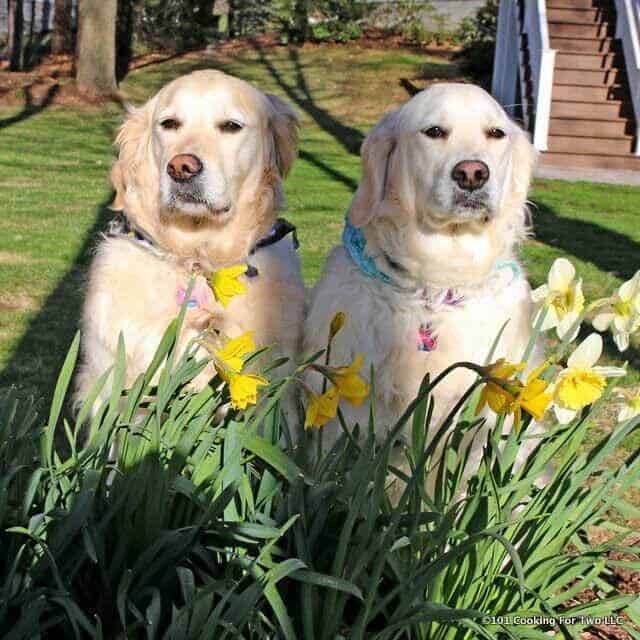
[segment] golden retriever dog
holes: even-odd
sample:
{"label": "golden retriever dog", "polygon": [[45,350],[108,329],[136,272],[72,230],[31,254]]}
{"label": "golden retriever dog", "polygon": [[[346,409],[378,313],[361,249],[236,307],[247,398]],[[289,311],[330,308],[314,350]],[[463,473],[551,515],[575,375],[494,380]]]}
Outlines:
{"label": "golden retriever dog", "polygon": [[[457,360],[484,364],[501,327],[508,322],[494,357],[521,361],[531,334],[530,288],[517,259],[516,247],[526,234],[526,199],[536,153],[526,135],[487,92],[473,85],[447,83],[434,85],[419,93],[397,111],[386,116],[367,136],[362,149],[362,179],[348,212],[342,246],[333,249],[313,293],[304,331],[304,351],[310,353],[325,347],[330,320],[337,311],[347,312],[347,323],[332,344],[332,364],[349,363],[358,353],[365,353],[363,373],[368,374],[371,365],[375,366],[377,429],[389,429],[419,392],[419,386],[427,371],[434,376]],[[435,420],[447,414],[475,378],[473,373],[459,369],[439,385],[435,393]],[[365,402],[359,409],[344,406],[351,423],[367,424],[369,407]],[[328,428],[337,436],[341,430]]]}
{"label": "golden retriever dog", "polygon": [[[100,243],[90,269],[82,320],[82,362],[77,381],[77,399],[85,398],[96,379],[114,362],[120,332],[125,340],[128,385],[147,368],[166,328],[178,314],[192,276],[199,276],[188,303],[180,343],[182,349],[205,329],[213,328],[223,336],[233,337],[252,330],[258,346],[275,345],[279,355],[293,356],[298,351],[304,311],[304,290],[291,225],[277,217],[284,204],[282,183],[296,156],[298,120],[291,108],[277,97],[265,94],[245,82],[214,70],[193,72],[170,83],[140,108],[131,110],[116,139],[120,154],[110,174],[117,193],[112,208],[122,211]],[[235,297],[225,306],[215,299],[205,277],[219,269],[244,264],[248,270],[240,277],[248,291]],[[210,367],[199,382],[205,384],[212,372]]]}

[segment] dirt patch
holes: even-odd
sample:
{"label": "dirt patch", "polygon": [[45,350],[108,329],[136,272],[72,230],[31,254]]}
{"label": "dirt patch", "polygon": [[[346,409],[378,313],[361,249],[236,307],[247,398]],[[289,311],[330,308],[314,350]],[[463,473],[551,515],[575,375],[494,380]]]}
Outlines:
{"label": "dirt patch", "polygon": [[8,61],[0,62],[0,104],[10,106],[14,105],[39,106],[46,100],[50,100],[59,90],[61,85],[73,81],[72,56],[51,56],[46,58],[33,70],[22,72],[8,72]]}
{"label": "dirt patch", "polygon": [[[636,571],[609,564],[610,573],[600,576],[605,580],[621,595],[640,595],[640,571]],[[632,637],[617,624],[611,623],[607,624],[597,624],[580,634],[580,638],[584,640],[632,640]],[[598,600],[600,596],[590,589],[585,589],[565,604],[569,606],[577,606],[587,604]],[[612,538],[614,534],[610,530],[598,527],[589,532],[589,541],[592,546],[597,546]],[[626,553],[622,551],[612,551],[606,555],[610,562],[626,560],[637,561],[638,557],[636,553]],[[628,550],[637,549],[640,553],[640,533],[629,536],[624,540],[620,541],[619,546],[624,547]],[[627,525],[634,527],[637,523],[630,521]],[[627,624],[631,621],[623,615]]]}
{"label": "dirt patch", "polygon": [[72,55],[46,56],[38,66],[31,70],[22,72],[8,72],[8,61],[0,62],[0,106],[13,106],[22,105],[25,110],[38,109],[53,104],[72,106],[92,104],[102,104],[121,100],[120,95],[108,96],[98,96],[80,90],[74,81],[73,58]]}
{"label": "dirt patch", "polygon": [[[628,570],[613,566],[612,574],[604,578],[613,585],[621,595],[635,595],[640,594],[640,572]],[[610,622],[601,624],[595,624],[579,636],[584,640],[633,640],[632,636],[617,624]],[[576,595],[570,604],[577,605],[585,605],[599,599],[597,594],[592,589],[587,589]],[[608,556],[613,561],[626,559],[630,560],[635,558],[625,554],[614,552]],[[630,621],[626,615],[621,614],[628,625]]]}
{"label": "dirt patch", "polygon": [[20,254],[14,252],[6,251],[0,251],[0,264],[26,264],[30,262],[26,257]]}
{"label": "dirt patch", "polygon": [[[342,46],[353,48],[403,49],[426,54],[431,54],[450,59],[454,57],[461,49],[460,45],[455,45],[446,42],[440,45],[433,42],[418,42],[411,40],[400,34],[391,33],[385,30],[372,28],[366,28],[360,38],[351,40]],[[255,45],[259,44],[262,49],[276,48],[284,46],[277,34],[265,34],[257,37],[243,38],[219,42],[208,47],[208,51],[225,52],[233,52],[255,50]],[[329,45],[338,46],[342,43],[306,42],[299,46],[302,50],[315,49]]]}
{"label": "dirt patch", "polygon": [[19,311],[27,311],[37,309],[38,306],[35,300],[23,293],[16,293],[12,295],[4,293],[0,294],[0,313],[9,313]]}

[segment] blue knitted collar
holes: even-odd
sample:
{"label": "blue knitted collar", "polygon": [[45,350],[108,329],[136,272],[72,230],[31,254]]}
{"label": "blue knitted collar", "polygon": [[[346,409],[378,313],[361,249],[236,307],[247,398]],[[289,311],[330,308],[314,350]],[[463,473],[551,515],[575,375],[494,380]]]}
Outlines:
{"label": "blue knitted collar", "polygon": [[349,219],[345,217],[345,225],[342,237],[343,243],[352,259],[362,272],[368,276],[382,281],[387,284],[398,285],[394,278],[383,272],[377,266],[373,258],[366,252],[366,240],[361,230],[353,226]]}
{"label": "blue knitted collar", "polygon": [[[345,220],[345,225],[342,237],[343,244],[354,262],[365,275],[397,287],[400,286],[394,278],[380,270],[373,259],[366,251],[366,239],[360,229],[353,226],[348,217]],[[520,266],[516,260],[496,262],[495,270],[510,269],[513,274],[513,282],[521,277],[522,273]]]}

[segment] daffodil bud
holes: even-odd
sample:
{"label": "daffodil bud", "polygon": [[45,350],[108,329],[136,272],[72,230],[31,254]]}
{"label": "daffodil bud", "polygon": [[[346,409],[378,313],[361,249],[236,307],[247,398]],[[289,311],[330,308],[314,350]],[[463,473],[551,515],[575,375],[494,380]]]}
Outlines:
{"label": "daffodil bud", "polygon": [[329,338],[329,343],[331,343],[337,334],[343,327],[346,322],[346,313],[339,311],[334,316],[332,320],[330,325]]}

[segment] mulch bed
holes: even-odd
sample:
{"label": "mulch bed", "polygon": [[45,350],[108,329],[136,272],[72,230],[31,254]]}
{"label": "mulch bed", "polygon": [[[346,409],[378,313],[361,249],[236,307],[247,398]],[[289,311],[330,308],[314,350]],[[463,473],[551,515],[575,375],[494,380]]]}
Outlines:
{"label": "mulch bed", "polygon": [[[640,595],[640,571],[634,571],[612,566],[612,574],[605,579],[622,595]],[[595,625],[580,635],[583,640],[632,640],[632,637],[617,625],[613,624]],[[598,600],[598,596],[591,588],[581,592],[568,602],[566,606],[577,606]],[[612,534],[602,530],[592,532],[589,537],[591,545],[596,545],[605,541]],[[610,553],[608,557],[612,560],[637,560],[639,557],[615,551]],[[630,548],[637,548],[640,554],[640,534],[624,541],[621,545]],[[640,531],[640,523],[630,522],[628,524]]]}
{"label": "mulch bed", "polygon": [[73,63],[72,56],[68,55],[45,57],[37,67],[28,71],[14,72],[8,72],[8,61],[0,62],[0,105],[5,106],[22,105],[26,108],[37,108],[51,104],[73,105],[104,101],[94,99],[90,96],[81,94],[74,82]]}

